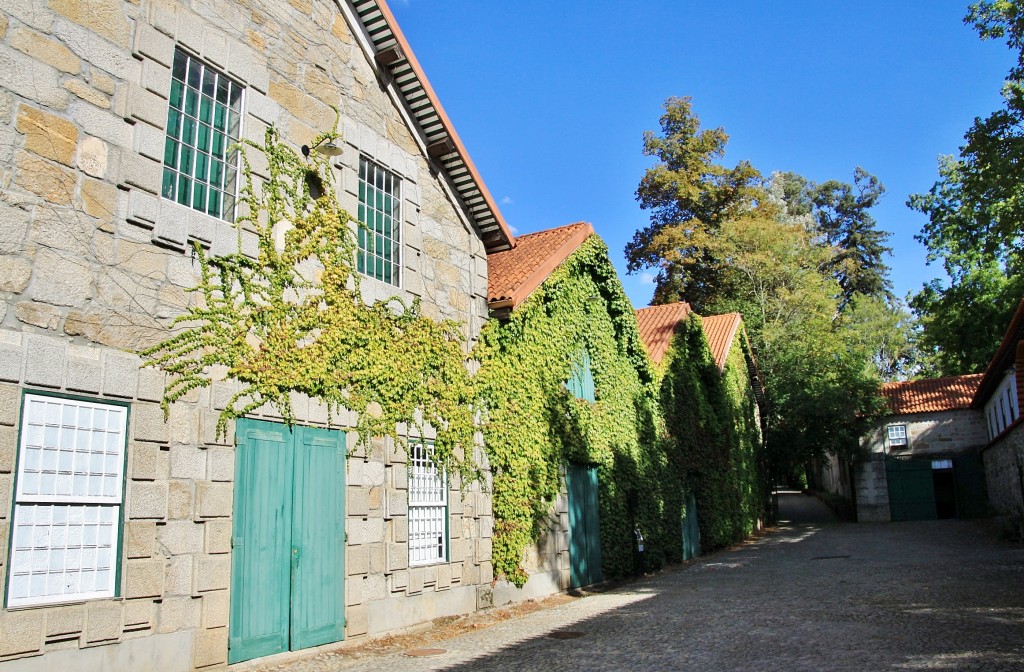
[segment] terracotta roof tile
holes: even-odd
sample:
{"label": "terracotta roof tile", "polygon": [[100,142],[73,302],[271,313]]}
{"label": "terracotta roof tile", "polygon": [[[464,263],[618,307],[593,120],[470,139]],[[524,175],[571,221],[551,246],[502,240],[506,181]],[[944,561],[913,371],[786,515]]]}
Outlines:
{"label": "terracotta roof tile", "polygon": [[735,312],[727,314],[703,317],[703,327],[716,363],[720,371],[724,370],[731,346],[742,323],[742,317],[740,313]]}
{"label": "terracotta roof tile", "polygon": [[690,305],[685,302],[674,303],[643,308],[635,311],[637,319],[640,336],[651,359],[656,365],[660,365],[675,333],[676,325],[682,320],[686,319],[690,312]]}
{"label": "terracotta roof tile", "polygon": [[513,249],[488,255],[488,300],[490,304],[500,303],[513,308],[521,303],[573,252],[594,232],[591,223],[579,222],[565,226],[516,237],[516,245]]}
{"label": "terracotta roof tile", "polygon": [[886,383],[882,387],[882,394],[886,399],[891,412],[895,414],[906,414],[943,411],[969,408],[984,374],[969,374],[958,376],[950,376],[932,379]]}

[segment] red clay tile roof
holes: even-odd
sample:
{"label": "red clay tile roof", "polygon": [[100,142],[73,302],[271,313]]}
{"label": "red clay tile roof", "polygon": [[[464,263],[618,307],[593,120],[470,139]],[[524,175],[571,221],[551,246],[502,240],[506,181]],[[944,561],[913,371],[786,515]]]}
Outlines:
{"label": "red clay tile roof", "polygon": [[592,225],[584,221],[565,226],[516,237],[514,249],[488,254],[488,300],[492,307],[507,307],[514,308],[523,302],[550,274],[559,265],[594,232]]}
{"label": "red clay tile roof", "polygon": [[656,365],[660,365],[675,333],[676,325],[690,314],[690,305],[685,302],[674,303],[643,308],[635,311],[637,319],[640,336],[651,359]]}
{"label": "red clay tile roof", "polygon": [[969,408],[984,374],[968,374],[959,376],[950,376],[932,379],[886,383],[882,387],[882,394],[886,399],[891,412],[895,414],[908,414],[962,409]]}
{"label": "red clay tile roof", "polygon": [[742,323],[742,317],[740,313],[734,312],[726,314],[711,316],[703,318],[703,327],[713,355],[720,372],[724,369],[731,346]]}

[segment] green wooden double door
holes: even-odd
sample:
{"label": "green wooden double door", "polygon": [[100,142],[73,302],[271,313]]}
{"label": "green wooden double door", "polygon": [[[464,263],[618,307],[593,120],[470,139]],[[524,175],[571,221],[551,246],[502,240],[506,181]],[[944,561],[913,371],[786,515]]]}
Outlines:
{"label": "green wooden double door", "polygon": [[236,423],[236,444],[228,663],[339,641],[344,637],[344,550],[345,452],[342,432],[244,419]]}
{"label": "green wooden double door", "polygon": [[570,567],[570,586],[575,588],[603,581],[598,492],[598,467],[569,463],[566,472],[566,482],[568,498]]}

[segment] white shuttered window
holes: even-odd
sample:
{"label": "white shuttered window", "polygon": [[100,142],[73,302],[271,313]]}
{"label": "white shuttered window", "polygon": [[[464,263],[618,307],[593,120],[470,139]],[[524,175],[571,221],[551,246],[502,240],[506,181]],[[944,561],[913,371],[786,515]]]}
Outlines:
{"label": "white shuttered window", "polygon": [[410,444],[411,464],[409,487],[409,561],[412,566],[446,561],[447,557],[447,502],[446,481],[444,473],[439,471],[430,459],[433,449],[432,444]]}
{"label": "white shuttered window", "polygon": [[114,596],[120,513],[123,500],[123,482],[128,408],[121,406],[30,394],[25,396],[21,427],[7,595],[8,608]]}

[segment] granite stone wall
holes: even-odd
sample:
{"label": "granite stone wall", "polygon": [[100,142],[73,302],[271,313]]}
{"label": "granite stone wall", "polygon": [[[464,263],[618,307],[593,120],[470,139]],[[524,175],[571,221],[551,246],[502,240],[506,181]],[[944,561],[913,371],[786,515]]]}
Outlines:
{"label": "granite stone wall", "polygon": [[[372,159],[402,178],[402,287],[367,279],[362,285],[366,298],[420,297],[426,315],[457,320],[471,343],[486,318],[487,271],[485,249],[443,174],[432,165],[391,83],[379,75],[349,4],[323,0],[50,0],[0,0],[0,586],[5,580],[22,392],[34,389],[131,402],[119,598],[0,612],[0,670],[18,667],[17,659],[53,651],[128,643],[139,669],[206,669],[226,665],[230,591],[232,504],[234,472],[233,427],[226,438],[214,436],[217,415],[237,388],[228,380],[192,393],[172,407],[166,422],[159,406],[164,374],[142,367],[136,351],[166,338],[169,322],[193,302],[198,270],[189,251],[194,240],[216,253],[256,249],[253,232],[160,198],[172,54],[179,47],[245,86],[242,137],[260,143],[270,123],[296,148],[335,125],[338,108],[344,153],[335,159],[334,175],[343,207],[356,213],[359,156]],[[346,586],[347,638],[382,632],[489,604],[491,501],[478,484],[450,489],[450,562],[428,567],[408,567],[408,472],[404,454],[382,441],[353,453],[348,460]],[[327,410],[314,399],[294,398],[296,418],[303,424],[326,426]],[[266,161],[251,153],[255,176],[266,176]],[[166,644],[172,633],[187,633],[188,646]],[[333,419],[343,432],[355,419],[344,415]],[[268,411],[253,416],[280,420]]]}

